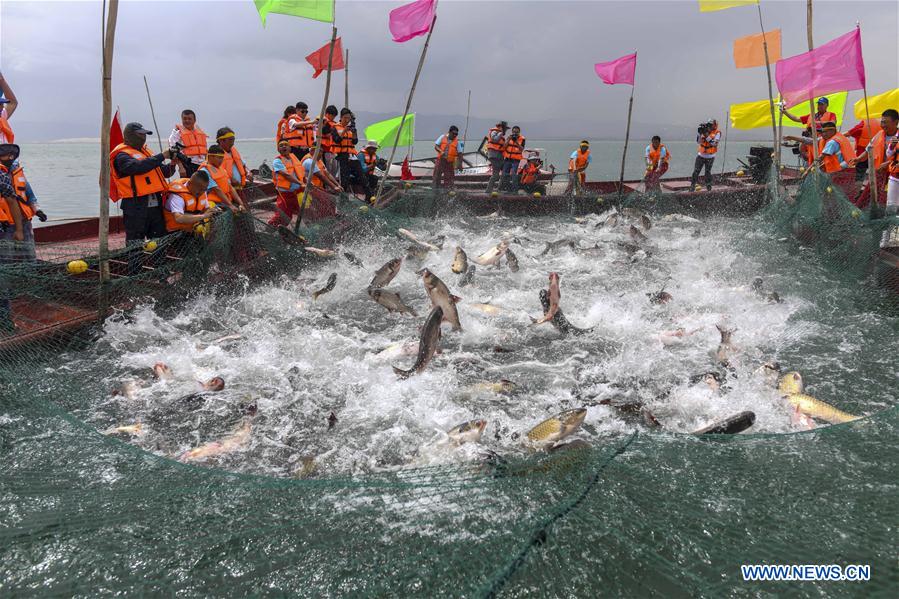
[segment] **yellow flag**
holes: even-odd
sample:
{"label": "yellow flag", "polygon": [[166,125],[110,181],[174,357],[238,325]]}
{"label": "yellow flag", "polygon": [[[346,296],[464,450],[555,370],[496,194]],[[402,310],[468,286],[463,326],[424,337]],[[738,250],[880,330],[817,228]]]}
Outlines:
{"label": "yellow flag", "polygon": [[[770,103],[768,99],[759,101],[730,105],[730,112],[731,126],[736,129],[751,129],[763,127],[771,127],[771,120]],[[836,114],[838,127],[842,124],[845,107],[849,92],[838,92],[827,96],[829,103],[828,110]],[[808,115],[810,111],[808,102],[804,102],[798,105],[788,108],[791,114],[799,117]],[[785,117],[783,122],[784,127],[801,128],[806,127],[801,123],[797,123]],[[775,118],[780,122],[777,105],[775,107]],[[779,96],[774,102],[779,102]]]}
{"label": "yellow flag", "polygon": [[700,12],[708,12],[717,11],[729,8],[741,6],[754,5],[758,5],[758,0],[699,0]]}
{"label": "yellow flag", "polygon": [[[868,109],[871,118],[880,117],[883,111],[891,108],[899,111],[899,88],[874,96],[868,98]],[[855,103],[854,108],[854,113],[857,119],[865,119],[866,115],[864,97]]]}

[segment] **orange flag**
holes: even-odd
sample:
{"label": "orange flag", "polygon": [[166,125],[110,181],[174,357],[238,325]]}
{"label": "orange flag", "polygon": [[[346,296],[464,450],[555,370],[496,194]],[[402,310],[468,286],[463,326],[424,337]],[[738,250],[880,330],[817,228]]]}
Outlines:
{"label": "orange flag", "polygon": [[[765,56],[763,44],[763,35],[760,33],[735,39],[733,53],[736,68],[751,68],[765,65]],[[768,58],[771,65],[781,58],[781,29],[766,32],[764,36],[768,43]]]}

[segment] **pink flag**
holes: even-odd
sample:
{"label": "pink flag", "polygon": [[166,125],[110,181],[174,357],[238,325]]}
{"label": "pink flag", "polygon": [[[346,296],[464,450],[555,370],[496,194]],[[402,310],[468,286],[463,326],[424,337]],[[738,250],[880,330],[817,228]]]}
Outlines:
{"label": "pink flag", "polygon": [[636,53],[619,58],[610,62],[600,63],[596,63],[594,67],[596,74],[602,79],[604,83],[611,85],[618,84],[628,84],[633,86],[634,82],[637,54]]}
{"label": "pink flag", "polygon": [[811,51],[792,57],[780,60],[776,64],[776,82],[784,101],[788,105],[794,105],[811,98],[836,92],[861,89],[865,87],[865,72],[861,46],[860,29],[853,31],[835,39]]}
{"label": "pink flag", "polygon": [[404,42],[418,36],[426,34],[430,29],[436,9],[436,0],[416,0],[416,1],[402,6],[393,10],[389,13],[389,28],[395,42]]}

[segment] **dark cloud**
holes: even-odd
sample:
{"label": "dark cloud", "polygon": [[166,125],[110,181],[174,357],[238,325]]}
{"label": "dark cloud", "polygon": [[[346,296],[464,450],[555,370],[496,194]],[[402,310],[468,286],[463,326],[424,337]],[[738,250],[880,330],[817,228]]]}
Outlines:
{"label": "dark cloud", "polygon": [[[658,130],[671,137],[689,137],[697,121],[713,116],[723,121],[728,104],[764,98],[767,92],[764,69],[734,70],[730,54],[733,38],[757,32],[758,22],[752,7],[700,14],[695,1],[645,2],[473,2],[441,0],[436,30],[414,103],[422,137],[444,129],[447,121],[464,121],[467,91],[472,89],[472,112],[478,128],[501,117],[528,125],[532,136],[622,138],[629,87],[604,85],[594,76],[591,65],[638,49],[639,59],[634,107],[635,134]],[[226,122],[240,126],[245,136],[269,136],[284,105],[302,98],[318,109],[325,77],[314,80],[303,56],[327,42],[331,28],[326,24],[272,14],[264,30],[250,0],[227,2],[121,2],[114,74],[114,100],[128,119],[150,122],[142,76],[149,76],[161,129],[170,129],[184,106],[195,108],[207,130]],[[0,5],[0,56],[2,67],[23,102],[16,119],[22,139],[95,136],[100,109],[99,92],[100,3],[5,2]],[[337,24],[350,55],[351,106],[370,117],[400,114],[424,38],[395,45],[387,32],[387,13],[401,2],[337,2]],[[870,93],[897,86],[896,2],[816,2],[815,38],[820,43],[847,31],[861,18]],[[805,1],[763,2],[766,26],[783,28],[785,55],[806,51]],[[334,74],[335,104],[343,104],[343,73]]]}

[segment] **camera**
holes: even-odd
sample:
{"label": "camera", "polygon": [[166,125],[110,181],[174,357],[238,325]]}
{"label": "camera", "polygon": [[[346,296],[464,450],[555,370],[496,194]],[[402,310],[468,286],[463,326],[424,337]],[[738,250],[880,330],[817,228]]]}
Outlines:
{"label": "camera", "polygon": [[185,146],[181,142],[177,142],[169,147],[171,154],[172,160],[177,160],[183,163],[189,162],[189,158],[186,157],[182,152]]}
{"label": "camera", "polygon": [[708,135],[710,133],[714,130],[714,126],[713,122],[709,121],[710,122],[701,123],[698,127],[698,134],[702,136]]}

